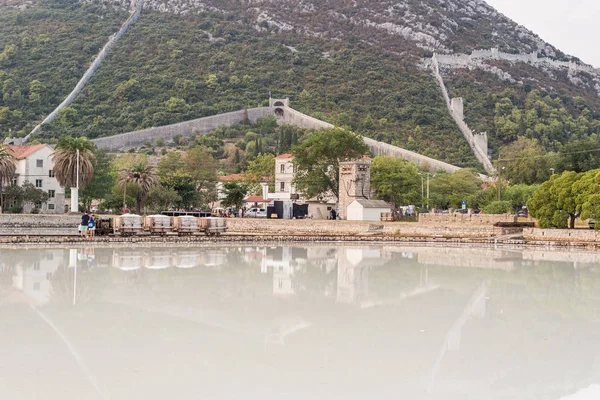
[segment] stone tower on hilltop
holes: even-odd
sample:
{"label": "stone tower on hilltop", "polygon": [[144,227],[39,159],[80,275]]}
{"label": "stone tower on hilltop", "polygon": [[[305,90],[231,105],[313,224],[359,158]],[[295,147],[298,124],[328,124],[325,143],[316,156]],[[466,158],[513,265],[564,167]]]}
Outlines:
{"label": "stone tower on hilltop", "polygon": [[370,175],[371,159],[362,159],[357,161],[345,162],[340,162],[339,171],[340,176],[339,180],[340,184],[339,191],[339,217],[344,220],[347,219],[347,207],[356,199],[370,199],[371,192],[370,181]]}

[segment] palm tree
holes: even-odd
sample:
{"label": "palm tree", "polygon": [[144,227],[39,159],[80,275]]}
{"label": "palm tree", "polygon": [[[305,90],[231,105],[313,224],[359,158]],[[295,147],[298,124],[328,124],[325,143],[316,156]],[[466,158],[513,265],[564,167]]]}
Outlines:
{"label": "palm tree", "polygon": [[13,176],[15,172],[16,168],[16,160],[12,153],[6,145],[0,143],[0,210],[3,206],[3,182],[5,181],[9,182]]}
{"label": "palm tree", "polygon": [[77,212],[78,204],[78,189],[89,183],[93,177],[96,161],[96,157],[93,152],[94,144],[88,139],[84,137],[72,138],[74,137],[66,136],[59,139],[53,155],[54,169],[55,176],[60,185],[64,187],[68,186],[71,187],[71,212]]}
{"label": "palm tree", "polygon": [[137,203],[136,208],[138,213],[141,213],[142,204],[147,195],[152,187],[158,183],[158,176],[155,168],[146,162],[141,162],[136,164],[131,168],[124,168],[119,171],[118,185],[123,188],[124,194],[123,208],[126,208],[126,190],[127,184],[132,183],[136,185],[139,189],[136,198]]}
{"label": "palm tree", "polygon": [[[84,137],[72,138],[74,137],[66,136],[59,139],[53,155],[54,167],[54,171],[56,178],[61,186],[77,187],[77,175],[79,175],[79,187],[82,187],[89,183],[93,177],[96,161],[96,157],[93,152],[94,144],[88,139]],[[79,172],[77,169],[77,154],[79,154]]]}

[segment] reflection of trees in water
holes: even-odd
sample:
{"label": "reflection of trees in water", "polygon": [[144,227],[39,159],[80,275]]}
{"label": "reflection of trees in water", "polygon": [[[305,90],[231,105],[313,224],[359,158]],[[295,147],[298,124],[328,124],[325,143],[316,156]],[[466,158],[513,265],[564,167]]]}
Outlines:
{"label": "reflection of trees in water", "polygon": [[[69,268],[65,266],[61,266],[55,271],[50,280],[51,285],[50,294],[50,301],[57,303],[72,303],[75,283],[74,268]],[[92,283],[88,273],[78,268],[76,283],[76,291],[77,303],[85,303],[91,300]]]}

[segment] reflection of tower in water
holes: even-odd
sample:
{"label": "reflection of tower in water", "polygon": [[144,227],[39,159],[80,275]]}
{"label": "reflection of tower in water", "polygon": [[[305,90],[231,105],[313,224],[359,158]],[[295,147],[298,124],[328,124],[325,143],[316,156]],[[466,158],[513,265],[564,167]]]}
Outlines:
{"label": "reflection of tower in water", "polygon": [[359,304],[368,299],[369,293],[369,259],[374,260],[381,260],[380,250],[376,249],[356,248],[341,247],[338,252],[337,296],[337,302],[352,304],[357,303]]}

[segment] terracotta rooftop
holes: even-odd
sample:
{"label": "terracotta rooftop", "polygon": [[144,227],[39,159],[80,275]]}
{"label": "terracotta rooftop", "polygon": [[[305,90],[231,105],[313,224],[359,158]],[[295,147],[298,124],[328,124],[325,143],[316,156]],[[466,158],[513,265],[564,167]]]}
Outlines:
{"label": "terracotta rooftop", "polygon": [[276,159],[287,159],[295,157],[292,154],[288,153],[284,154],[283,154],[276,157]]}
{"label": "terracotta rooftop", "polygon": [[273,200],[271,199],[265,199],[261,196],[249,196],[246,200],[247,203],[252,203],[269,202]]}
{"label": "terracotta rooftop", "polygon": [[243,174],[232,174],[230,175],[220,176],[219,179],[221,181],[226,181],[224,182],[233,181],[238,181],[245,180],[245,175]]}
{"label": "terracotta rooftop", "polygon": [[46,144],[39,144],[37,145],[8,145],[8,149],[17,160],[25,159],[26,158],[40,149],[46,146]]}

